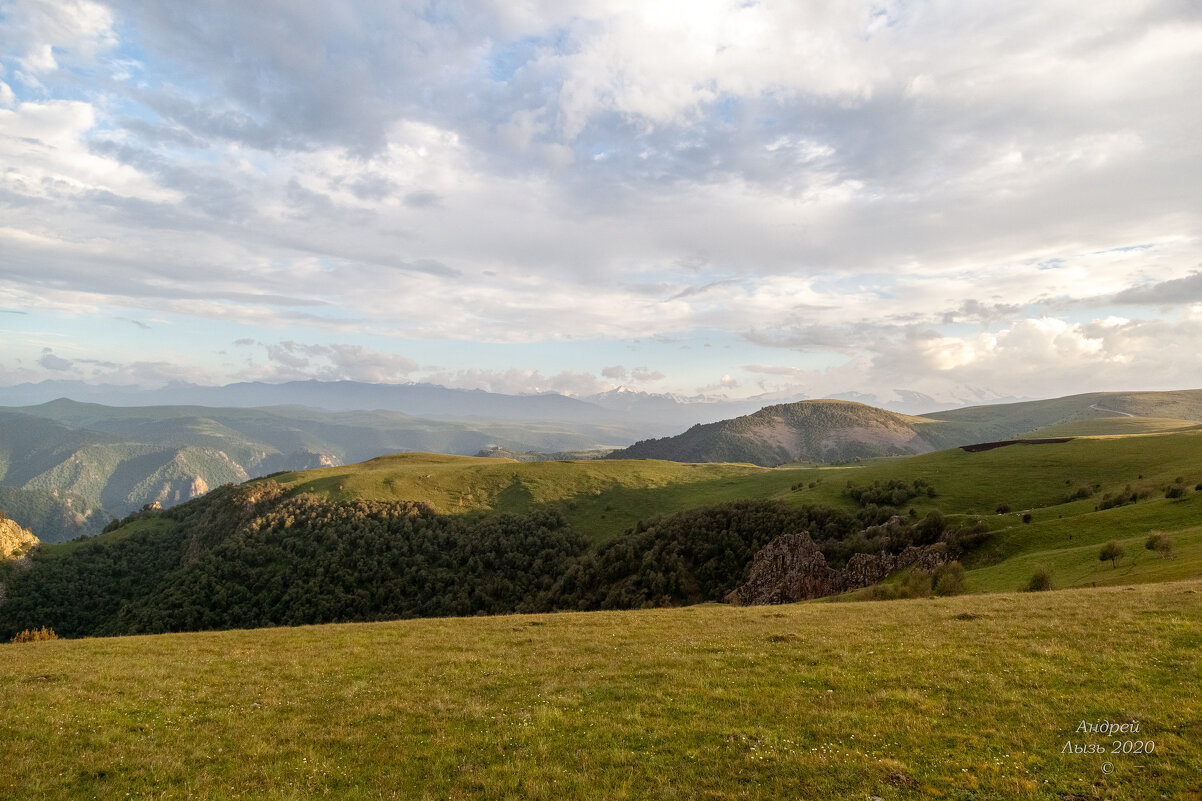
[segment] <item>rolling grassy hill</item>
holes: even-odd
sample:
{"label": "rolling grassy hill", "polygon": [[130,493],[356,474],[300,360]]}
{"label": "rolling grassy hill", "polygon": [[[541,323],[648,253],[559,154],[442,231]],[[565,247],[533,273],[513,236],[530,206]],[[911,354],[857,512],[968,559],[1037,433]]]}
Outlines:
{"label": "rolling grassy hill", "polygon": [[[991,536],[965,556],[968,596],[907,601],[816,603],[761,608],[706,604],[674,609],[441,619],[0,645],[1,799],[191,795],[195,797],[494,798],[957,798],[1046,801],[1202,798],[1202,674],[1196,657],[1202,636],[1202,430],[1116,423],[1063,443],[1010,445],[980,452],[955,449],[844,466],[763,467],[642,461],[518,463],[414,453],[273,477],[287,503],[256,525],[284,548],[262,564],[280,568],[320,538],[356,558],[348,533],[321,525],[357,505],[422,501],[469,523],[465,529],[434,527],[436,548],[470,547],[438,569],[455,571],[499,553],[490,537],[522,515],[560,513],[589,550],[632,547],[627,528],[652,538],[669,527],[662,515],[735,499],[778,500],[795,509],[829,507],[851,515],[861,506],[846,490],[920,480],[936,492],[906,498],[895,512],[920,519],[938,508],[951,523],[981,520]],[[64,561],[99,545],[118,570],[122,542],[149,550],[181,533],[188,517],[140,516],[94,540],[42,547],[40,559]],[[237,489],[236,503],[219,506],[221,492],[179,508],[217,516],[247,511],[262,480]],[[249,533],[205,558],[243,572],[269,552],[251,549]],[[1139,722],[1139,737],[1080,732],[1081,723]],[[1037,568],[1047,568],[1058,591],[1017,594]],[[1174,542],[1168,559],[1143,547],[1150,531],[1168,532]],[[1112,539],[1127,549],[1116,565],[1098,560],[1100,545]],[[196,583],[192,597],[230,590]],[[660,550],[657,563],[681,557],[681,551]],[[385,559],[384,551],[366,551],[366,565]],[[1153,753],[1122,753],[1136,741]],[[238,581],[249,587],[257,574],[241,572]],[[417,513],[399,505],[389,515]]]}
{"label": "rolling grassy hill", "polygon": [[645,518],[714,503],[749,498],[784,497],[796,479],[789,470],[770,470],[746,464],[691,464],[643,460],[607,461],[527,462],[421,453],[405,453],[382,457],[355,465],[277,474],[272,478],[292,491],[314,493],[332,500],[411,500],[426,504],[439,513],[470,513],[523,512],[553,506],[562,511],[575,528],[596,541],[610,539]]}
{"label": "rolling grassy hill", "polygon": [[[1161,418],[1202,423],[1202,390],[1178,390],[1165,392],[1112,392],[1090,393],[1046,400],[972,407],[931,413],[923,416],[929,419],[964,427],[964,431],[978,437],[977,442],[1008,439],[1059,424],[1094,421],[1118,417]],[[961,441],[949,444],[968,444]]]}
{"label": "rolling grassy hill", "polygon": [[[281,474],[273,477],[291,490],[315,493],[331,499],[417,500],[441,512],[523,512],[552,506],[561,509],[573,526],[594,541],[604,541],[653,516],[736,499],[780,499],[792,504],[817,504],[851,510],[857,506],[844,492],[849,481],[859,486],[919,479],[936,487],[937,497],[912,497],[903,507],[920,517],[935,509],[957,518],[981,517],[1002,539],[1029,538],[1029,532],[1065,531],[1095,519],[1104,531],[1110,520],[1144,509],[1149,517],[1138,524],[1145,529],[1187,526],[1198,495],[1191,489],[1202,480],[1202,429],[1134,436],[1079,437],[1063,444],[1016,445],[975,453],[956,448],[900,459],[888,459],[841,466],[792,466],[770,469],[743,464],[695,464],[645,460],[522,463],[427,454],[398,454],[355,465]],[[1131,506],[1094,511],[1106,493],[1121,493],[1128,484],[1151,495]],[[1182,502],[1165,499],[1162,492],[1180,477],[1189,491]],[[1067,502],[1085,487],[1089,497]],[[1033,516],[1030,525],[1020,522],[1025,510]],[[1003,503],[1012,511],[1001,516],[995,512]]]}
{"label": "rolling grassy hill", "polygon": [[[724,598],[746,581],[753,555],[777,535],[809,531],[830,563],[838,567],[854,554],[897,553],[908,546],[940,543],[967,568],[964,590],[972,592],[1018,591],[1042,568],[1057,588],[1202,577],[1202,464],[1198,460],[1202,429],[1012,445],[976,452],[957,449],[841,467],[761,468],[749,465],[689,464],[645,460],[517,463],[493,459],[405,453],[354,465],[285,473],[206,496],[172,511],[131,517],[124,525],[89,542],[42,547],[31,572],[15,578],[0,612],[0,631],[50,625],[71,636],[411,616],[671,605]],[[1098,550],[1113,539],[1127,549],[1119,563],[1101,562]],[[1148,551],[1143,543],[1158,530],[1172,541],[1168,553]],[[888,533],[879,526],[894,516],[900,522]]]}
{"label": "rolling grassy hill", "polygon": [[[1202,581],[1131,587],[890,602],[743,607],[712,605],[675,609],[408,621],[0,645],[0,800],[138,797],[412,799],[707,799],[752,801],[784,798],[1011,801],[1197,799],[1202,796],[1202,681]],[[1138,733],[1103,735],[1078,730],[1104,721],[1139,725]],[[1152,753],[1123,753],[1123,743],[1137,743]],[[1098,747],[1102,754],[1073,753],[1073,747]]]}
{"label": "rolling grassy hill", "polygon": [[753,415],[693,427],[678,436],[641,441],[628,448],[613,452],[608,458],[646,458],[693,462],[748,462],[764,466],[776,466],[792,462],[844,463],[866,458],[911,455],[962,445],[1033,436],[1065,436],[1057,431],[1127,433],[1172,430],[1202,423],[1202,389],[1170,392],[1097,393],[1021,403],[990,405],[933,413],[919,417],[903,415],[848,401],[814,400],[766,407]]}
{"label": "rolling grassy hill", "polygon": [[662,459],[686,462],[745,462],[766,466],[775,466],[795,461],[824,462],[848,462],[856,459],[922,453],[936,449],[932,442],[920,433],[918,426],[923,420],[848,401],[821,400],[769,406],[753,414],[729,420],[695,426],[677,436],[642,441],[607,456],[614,459],[637,458]]}
{"label": "rolling grassy hill", "polygon": [[284,469],[300,469],[359,461],[394,451],[418,449],[472,454],[491,445],[519,449],[586,449],[632,441],[639,431],[598,424],[436,421],[417,418],[397,412],[334,412],[288,407],[257,409],[189,407],[111,407],[60,400],[38,406],[0,412],[0,508],[26,526],[33,527],[44,541],[56,542],[99,532],[109,521],[155,501],[167,507],[201,494],[213,487]]}
{"label": "rolling grassy hill", "polygon": [[[256,409],[189,406],[112,407],[61,400],[17,410],[0,410],[0,508],[50,543],[98,532],[110,520],[152,502],[170,506],[219,485],[277,471],[353,463],[395,451],[429,451],[445,453],[583,451],[630,442],[642,432],[610,422],[501,422],[430,420],[387,411],[330,412],[292,407]],[[878,456],[916,454],[956,445],[1024,435],[1045,436],[1162,431],[1191,427],[1202,417],[1202,393],[1195,391],[1157,393],[1099,393],[1045,401],[970,408],[913,418],[850,402],[814,401],[768,407],[754,415],[695,427],[674,438],[644,441],[610,457],[669,459],[688,462],[741,462],[769,466],[795,461],[846,462]],[[658,492],[629,493],[626,482],[598,477],[588,489],[612,495],[597,509],[587,494],[564,490],[591,512],[576,514],[596,537],[617,517],[630,524],[662,506],[681,509],[663,481]],[[502,487],[480,475],[480,488],[467,492],[401,483],[443,512],[491,508]],[[725,478],[709,487],[717,498],[733,498],[743,491],[760,498],[765,492]],[[505,497],[517,505],[523,492],[516,487]]]}

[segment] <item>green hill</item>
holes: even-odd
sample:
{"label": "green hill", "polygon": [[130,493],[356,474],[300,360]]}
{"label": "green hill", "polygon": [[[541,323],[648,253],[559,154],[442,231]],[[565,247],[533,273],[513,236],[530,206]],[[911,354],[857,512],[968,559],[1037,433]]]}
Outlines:
{"label": "green hill", "polygon": [[641,441],[626,449],[615,451],[608,458],[644,458],[691,462],[744,462],[773,467],[791,462],[843,463],[870,458],[919,454],[957,446],[1024,437],[1055,437],[1099,433],[1141,433],[1172,430],[1202,423],[1202,389],[1170,392],[1095,393],[1048,400],[980,406],[928,414],[920,417],[903,415],[848,401],[814,400],[766,407],[755,414],[695,427],[677,436]]}
{"label": "green hill", "polygon": [[[1199,649],[1202,645],[1202,428],[1171,421],[1113,417],[1052,423],[1073,439],[971,451],[959,448],[851,464],[780,467],[631,460],[522,463],[431,454],[403,454],[221,487],[173,508],[137,513],[98,537],[37,548],[0,603],[0,637],[46,624],[66,636],[359,621],[351,624],[0,645],[0,731],[8,732],[0,798],[142,797],[177,790],[203,797],[710,798],[957,798],[1034,800],[1194,798],[1202,765]],[[868,553],[928,544],[955,555],[967,569],[964,597],[864,603],[913,584],[911,569],[826,603],[739,607],[723,603],[766,542],[809,531],[831,565]],[[1102,721],[1140,725],[1139,738],[1089,732]],[[1057,591],[1017,593],[1042,569]],[[1099,560],[1100,546],[1114,539],[1126,552],[1117,562]],[[1172,543],[1164,552],[1144,547],[1158,531]]]}
{"label": "green hill", "polygon": [[[0,413],[0,501],[13,517],[48,543],[99,532],[107,522],[152,502],[170,506],[222,484],[275,472],[349,464],[397,451],[454,453],[581,453],[633,441],[640,432],[611,424],[498,422],[429,420],[386,411],[332,412],[291,407],[221,409],[195,406],[112,407],[61,400]],[[728,462],[773,466],[790,462],[847,463],[874,457],[916,454],[957,445],[1026,436],[1078,436],[1084,434],[1150,432],[1184,428],[1202,421],[1202,394],[1198,391],[1151,393],[1099,393],[1045,401],[977,407],[913,418],[850,402],[813,401],[769,407],[751,416],[695,427],[676,437],[643,441],[610,458],[651,458],[687,462]],[[618,518],[628,525],[662,507],[677,510],[675,480],[658,482],[659,491],[631,494],[625,481],[599,478],[586,490],[607,496],[600,506],[586,494],[564,490],[584,510],[574,516],[589,537],[597,537]],[[510,485],[481,477],[479,487],[466,492],[404,484],[405,492],[447,513],[493,507],[495,495]],[[723,478],[708,486],[717,500],[766,494]],[[520,506],[524,491],[514,488],[502,502]]]}
{"label": "green hill", "polygon": [[641,441],[628,448],[614,452],[607,457],[615,459],[642,458],[690,462],[744,462],[765,466],[774,466],[794,462],[836,463],[883,456],[908,455],[933,451],[935,446],[920,426],[932,428],[933,424],[921,418],[906,416],[851,401],[817,400],[769,406],[751,415],[709,424],[696,425],[678,436]]}
{"label": "green hill", "polygon": [[376,458],[359,464],[277,474],[272,477],[290,491],[312,493],[334,501],[358,499],[417,501],[443,514],[514,512],[522,513],[554,506],[573,526],[594,541],[609,539],[645,518],[723,501],[784,497],[795,479],[790,471],[769,470],[746,464],[692,464],[637,460],[599,460],[519,463],[506,460],[421,453],[405,453]]}
{"label": "green hill", "polygon": [[[971,407],[927,414],[927,418],[949,424],[944,430],[955,431],[955,426],[962,426],[962,433],[955,434],[961,441],[966,433],[976,437],[975,442],[1009,439],[1060,424],[1097,421],[1116,422],[1115,418],[1161,418],[1202,423],[1202,390],[1181,390],[1165,392],[1107,392],[1082,394],[1055,399]],[[968,440],[948,443],[948,445],[970,444]]]}
{"label": "green hill", "polygon": [[[1202,429],[1012,445],[976,452],[958,449],[842,467],[761,468],[744,464],[688,464],[645,460],[517,463],[493,459],[402,453],[354,465],[290,473],[218,490],[172,509],[132,515],[124,524],[95,539],[42,548],[0,609],[0,634],[47,624],[65,635],[254,626],[433,615],[642,607],[722,600],[746,581],[753,556],[776,536],[807,531],[832,570],[849,563],[856,554],[898,554],[910,547],[933,547],[967,567],[966,591],[1019,590],[1039,568],[1048,569],[1055,587],[1158,581],[1202,575],[1202,468],[1197,460]],[[1113,538],[1125,546],[1128,557],[1115,565],[1098,559],[1099,547]],[[1152,532],[1167,532],[1172,546],[1165,554],[1142,547]]]}
{"label": "green hill", "polygon": [[331,412],[289,407],[262,409],[225,409],[198,407],[112,407],[61,400],[18,410],[0,410],[0,499],[17,521],[34,528],[45,542],[61,542],[82,534],[97,534],[108,521],[153,502],[168,506],[193,498],[216,486],[274,472],[355,462],[396,451],[417,449],[471,454],[492,446],[525,450],[589,449],[631,441],[638,433],[615,426],[557,423],[500,423],[426,420],[395,412]]}

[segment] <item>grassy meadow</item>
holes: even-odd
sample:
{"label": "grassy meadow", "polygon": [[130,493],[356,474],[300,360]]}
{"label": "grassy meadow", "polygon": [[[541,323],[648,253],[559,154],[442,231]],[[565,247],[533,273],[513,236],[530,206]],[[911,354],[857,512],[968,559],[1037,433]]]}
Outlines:
{"label": "grassy meadow", "polygon": [[[0,799],[164,798],[535,799],[1026,799],[1200,799],[1202,783],[1202,580],[1126,587],[888,602],[749,607],[705,606],[645,611],[430,620],[0,645]],[[1110,748],[1116,739],[1155,743],[1151,755],[1064,753],[1066,743]],[[1082,721],[1139,722],[1139,734],[1107,736],[1076,732]]]}
{"label": "grassy meadow", "polygon": [[[503,460],[428,454],[397,454],[356,465],[277,475],[275,479],[289,488],[334,498],[415,499],[446,513],[522,512],[546,506],[561,508],[573,526],[597,543],[613,538],[641,520],[699,506],[740,499],[776,498],[795,504],[810,503],[852,509],[855,505],[843,492],[849,481],[862,486],[878,481],[925,479],[938,490],[935,498],[920,496],[905,503],[918,517],[938,508],[954,521],[979,516],[994,533],[994,539],[969,561],[969,591],[1005,592],[1023,588],[1036,568],[1048,568],[1057,587],[1075,587],[1202,577],[1202,495],[1193,488],[1202,481],[1202,429],[1139,434],[1084,436],[1060,444],[1014,445],[971,454],[958,448],[913,457],[875,460],[834,467],[797,464],[774,469],[738,464],[687,464],[650,460],[577,461],[519,463]],[[1118,493],[1128,486],[1147,495],[1137,503],[1098,511],[1096,507],[1107,493]],[[1175,542],[1171,560],[1143,548],[1149,532],[1168,531]],[[1120,541],[1128,555],[1115,566],[1098,561],[1099,546],[1112,539]],[[1165,499],[1163,490],[1181,479],[1187,492],[1183,499]],[[1126,430],[1136,418],[1113,418],[1102,430]],[[1072,501],[1067,498],[1087,486],[1092,496]],[[1000,504],[1011,510],[998,515]]]}
{"label": "grassy meadow", "polygon": [[703,505],[732,500],[785,496],[797,478],[788,469],[771,469],[745,464],[691,464],[650,460],[516,462],[510,460],[420,453],[404,453],[373,459],[360,464],[276,475],[272,478],[291,490],[317,493],[333,499],[417,500],[444,514],[496,512],[522,512],[550,504],[562,509],[575,528],[597,542],[615,536],[641,519]]}
{"label": "grassy meadow", "polygon": [[[958,449],[838,467],[689,464],[643,461],[525,462],[404,453],[355,465],[274,476],[286,487],[338,499],[413,499],[443,512],[476,515],[554,506],[597,543],[649,517],[727,500],[763,498],[854,508],[845,485],[923,478],[938,491],[906,502],[903,515],[940,509],[953,521],[981,517],[994,537],[967,560],[967,596],[886,602],[844,600],[769,607],[698,606],[657,610],[435,619],[0,645],[0,798],[531,799],[1036,799],[1048,801],[1202,799],[1202,494],[1202,430],[1148,431],[1120,421],[1128,432],[970,453]],[[103,536],[113,541],[174,522],[144,517]],[[1077,728],[1102,721],[1139,724],[1139,732],[1109,737]],[[1129,486],[1146,494],[1135,503],[1099,511],[1100,499]],[[1174,545],[1168,558],[1143,547],[1150,531],[1168,532]],[[1054,592],[1017,593],[1040,568],[1051,574]],[[1113,539],[1126,549],[1117,563],[1099,561],[1100,546]],[[1121,753],[1127,743],[1154,744],[1152,753]],[[67,555],[79,542],[46,547],[47,556]],[[1183,486],[1183,498],[1164,497],[1167,486]],[[1070,499],[1083,486],[1093,495]]]}

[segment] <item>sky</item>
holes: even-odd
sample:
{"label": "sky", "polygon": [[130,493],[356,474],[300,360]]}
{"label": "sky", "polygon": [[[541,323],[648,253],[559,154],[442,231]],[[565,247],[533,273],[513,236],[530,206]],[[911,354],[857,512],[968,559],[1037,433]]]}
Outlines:
{"label": "sky", "polygon": [[0,386],[51,379],[138,385],[312,379],[431,383],[512,393],[555,391],[580,396],[620,387],[694,397],[860,393],[885,401],[909,390],[949,403],[1202,386],[1202,6],[1195,0],[1001,0],[984,4],[944,0],[601,0],[192,2],[0,0]]}

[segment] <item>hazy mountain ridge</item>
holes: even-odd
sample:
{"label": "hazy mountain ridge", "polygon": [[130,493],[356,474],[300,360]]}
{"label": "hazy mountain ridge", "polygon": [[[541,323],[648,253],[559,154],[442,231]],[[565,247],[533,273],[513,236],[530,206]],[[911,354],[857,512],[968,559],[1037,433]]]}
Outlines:
{"label": "hazy mountain ridge", "polygon": [[[229,407],[303,406],[338,411],[372,409],[402,412],[420,417],[525,421],[551,420],[650,426],[643,434],[674,434],[687,427],[753,413],[766,406],[808,400],[806,395],[788,391],[769,392],[736,400],[723,395],[652,393],[623,386],[580,398],[554,393],[518,395],[446,387],[427,383],[383,384],[349,381],[304,380],[280,383],[244,382],[220,386],[204,386],[177,381],[156,389],[117,385],[94,385],[79,381],[47,381],[0,387],[0,406],[31,406],[62,398],[112,406],[191,405]],[[905,414],[917,414],[977,404],[1005,403],[1020,400],[962,385],[941,400],[915,390],[897,389],[882,395],[851,392],[828,394],[827,399],[849,400]]]}
{"label": "hazy mountain ridge", "polygon": [[[395,452],[416,451],[467,455],[486,452],[575,455],[630,443],[647,434],[646,428],[608,423],[612,417],[636,416],[603,409],[599,422],[433,420],[387,410],[334,412],[296,406],[259,408],[187,406],[113,407],[61,399],[32,407],[0,410],[0,508],[45,541],[55,542],[98,531],[109,521],[153,501],[169,506],[224,484],[270,473],[352,463]],[[828,463],[875,457],[924,453],[936,449],[1017,437],[1042,428],[1123,415],[1202,421],[1202,389],[1151,393],[1093,393],[1056,399],[971,407],[914,417],[848,401],[826,400],[770,405],[756,412],[716,422],[696,424],[678,436],[642,440],[609,458],[655,458],[686,462],[747,462],[768,467],[798,460]],[[672,397],[621,391],[608,402],[717,410],[722,402],[685,404]],[[568,398],[535,397],[535,402],[600,409]],[[337,392],[338,384],[315,387],[319,382],[298,382],[317,393]],[[532,400],[508,395],[510,405]]]}
{"label": "hazy mountain ridge", "polygon": [[147,503],[177,504],[223,484],[284,470],[301,470],[361,461],[397,451],[426,451],[470,454],[495,446],[520,451],[585,451],[622,444],[637,438],[638,429],[603,424],[501,421],[497,422],[435,421],[389,411],[332,412],[294,407],[249,409],[193,406],[113,407],[59,399],[39,406],[0,410],[0,507],[45,540],[55,542],[98,531],[113,517],[121,517]]}
{"label": "hazy mountain ridge", "polygon": [[[819,577],[832,565],[856,577],[848,589],[880,580],[870,555],[903,555],[915,548],[962,561],[986,590],[1013,590],[1030,575],[1030,557],[1055,556],[1061,575],[1076,584],[1127,580],[1097,559],[1097,547],[1121,531],[1130,554],[1151,530],[1173,532],[1173,559],[1152,555],[1139,562],[1139,581],[1170,580],[1195,574],[1202,561],[1202,533],[1197,525],[1202,483],[1196,456],[1202,427],[1155,437],[1082,438],[1035,449],[947,450],[833,473],[819,468],[764,469],[743,465],[691,465],[627,460],[520,464],[442,455],[402,454],[356,465],[290,474],[219,489],[173,509],[139,512],[96,539],[39,549],[0,605],[0,638],[40,625],[74,636],[314,623],[394,617],[660,606],[723,600],[744,584],[755,555],[781,537],[805,530],[824,558],[807,562],[805,577]],[[490,475],[493,493],[472,510],[438,509],[415,493],[437,489],[445,500],[480,494]],[[1077,485],[1098,489],[1099,502],[1080,500]],[[829,403],[800,412],[835,419]],[[604,524],[596,537],[585,533],[588,519]],[[1139,497],[1113,504],[1116,489],[1131,495]],[[1002,503],[1023,512],[991,511]],[[861,422],[866,413],[847,403]]]}
{"label": "hazy mountain ridge", "polygon": [[510,395],[479,390],[456,389],[427,383],[379,384],[361,382],[304,380],[279,383],[245,382],[219,386],[204,386],[178,382],[156,389],[109,385],[91,385],[77,381],[47,382],[0,388],[0,404],[22,406],[41,404],[60,398],[112,406],[191,406],[247,408],[286,406],[300,406],[333,411],[383,410],[436,419],[479,419],[529,422],[534,421],[580,422],[595,424],[628,424],[628,418],[582,400],[555,393],[528,395]]}

